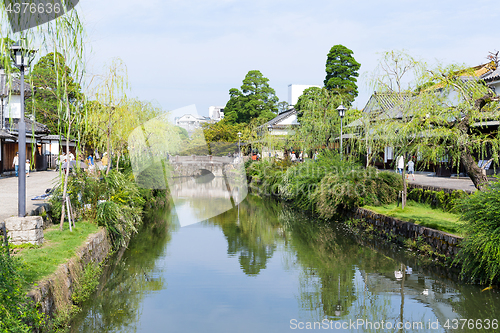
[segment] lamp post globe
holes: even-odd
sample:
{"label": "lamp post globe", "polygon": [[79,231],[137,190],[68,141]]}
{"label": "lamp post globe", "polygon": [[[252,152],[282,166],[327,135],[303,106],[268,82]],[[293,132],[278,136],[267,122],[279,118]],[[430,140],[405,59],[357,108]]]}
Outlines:
{"label": "lamp post globe", "polygon": [[343,145],[342,130],[342,124],[343,118],[347,109],[341,104],[337,107],[337,109],[341,121],[340,136],[340,156],[342,161],[343,151],[343,150],[342,143]]}
{"label": "lamp post globe", "polygon": [[26,126],[24,116],[24,75],[25,71],[30,65],[34,57],[36,50],[31,50],[21,44],[24,42],[22,40],[13,44],[10,48],[10,55],[14,65],[16,67],[20,70],[20,117],[18,125],[18,150],[19,154],[18,161],[19,165],[18,170],[18,216],[23,218],[26,214]]}

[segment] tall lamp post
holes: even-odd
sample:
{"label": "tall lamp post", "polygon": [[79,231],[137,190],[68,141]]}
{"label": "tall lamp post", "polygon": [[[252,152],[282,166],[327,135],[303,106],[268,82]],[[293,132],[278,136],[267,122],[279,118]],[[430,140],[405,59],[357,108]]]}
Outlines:
{"label": "tall lamp post", "polygon": [[18,181],[18,217],[24,217],[26,213],[26,126],[24,116],[24,73],[27,67],[29,67],[34,55],[35,51],[22,46],[20,40],[10,47],[10,55],[14,64],[20,71],[20,117],[18,125],[18,144],[19,158]]}
{"label": "tall lamp post", "polygon": [[267,128],[268,128],[269,138],[270,140],[268,150],[269,148],[269,158],[271,158],[272,150],[273,152],[272,145],[271,141],[272,141],[270,136],[273,134],[271,134],[272,132],[273,126],[269,124]]}
{"label": "tall lamp post", "polygon": [[341,103],[337,109],[337,110],[339,114],[341,122],[340,137],[340,156],[342,161],[343,148],[342,147],[343,142],[342,135],[342,121],[344,116],[347,109],[346,109]]}
{"label": "tall lamp post", "polygon": [[241,157],[241,154],[240,141],[242,133],[240,132],[237,133],[237,134],[239,138],[238,143],[238,157]]}

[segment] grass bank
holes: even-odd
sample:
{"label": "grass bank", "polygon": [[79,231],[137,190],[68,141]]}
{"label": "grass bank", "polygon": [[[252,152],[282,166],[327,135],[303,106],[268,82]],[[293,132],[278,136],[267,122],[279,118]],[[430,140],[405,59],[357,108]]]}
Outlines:
{"label": "grass bank", "polygon": [[27,288],[33,283],[39,281],[55,272],[58,266],[64,263],[76,254],[76,250],[83,245],[90,234],[96,233],[99,229],[97,225],[86,221],[76,222],[75,227],[71,233],[68,229],[68,225],[66,223],[64,230],[60,232],[58,224],[44,230],[44,243],[42,246],[18,248],[16,255],[23,262],[25,279],[26,277]]}
{"label": "grass bank", "polygon": [[379,214],[397,218],[404,221],[413,223],[459,236],[463,237],[463,222],[460,221],[460,215],[438,209],[432,208],[430,204],[419,203],[412,201],[408,201],[404,211],[401,207],[394,203],[378,206],[364,206],[363,208],[373,211]]}

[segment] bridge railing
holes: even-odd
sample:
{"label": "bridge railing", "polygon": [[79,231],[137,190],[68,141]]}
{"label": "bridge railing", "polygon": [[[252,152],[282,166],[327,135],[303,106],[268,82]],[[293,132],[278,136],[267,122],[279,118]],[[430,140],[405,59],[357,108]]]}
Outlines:
{"label": "bridge railing", "polygon": [[212,163],[227,164],[235,162],[233,157],[223,156],[214,156],[210,155],[202,156],[193,155],[191,156],[174,156],[170,158],[171,163]]}

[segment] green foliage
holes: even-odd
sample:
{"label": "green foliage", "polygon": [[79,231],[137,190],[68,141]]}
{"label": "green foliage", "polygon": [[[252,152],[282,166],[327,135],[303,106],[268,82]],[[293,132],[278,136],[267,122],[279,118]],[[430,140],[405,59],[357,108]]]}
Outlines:
{"label": "green foliage", "polygon": [[359,75],[358,71],[361,65],[352,57],[353,51],[342,45],[334,45],[330,50],[327,56],[326,67],[326,76],[324,81],[324,85],[327,90],[340,94],[345,95],[347,100],[343,103],[350,104],[357,97],[358,91],[356,82]]}
{"label": "green foliage", "polygon": [[[90,176],[83,172],[78,172],[69,178],[68,183],[68,193],[71,199],[72,204],[79,217],[86,217],[91,221],[95,221],[98,225],[106,227],[111,238],[114,247],[120,247],[125,245],[133,234],[137,232],[137,228],[142,222],[141,216],[145,202],[131,172],[125,174],[112,169],[108,175],[104,175],[100,178]],[[59,186],[51,200],[53,207],[53,213],[55,218],[60,218],[61,204],[61,190]]]}
{"label": "green foliage", "polygon": [[[381,151],[386,147],[397,147],[398,153],[419,157],[422,166],[427,166],[431,163],[436,164],[446,159],[455,167],[462,165],[466,170],[477,188],[481,188],[487,180],[477,165],[477,159],[487,159],[491,157],[495,162],[499,162],[500,138],[497,130],[492,131],[490,127],[486,127],[486,122],[500,119],[500,111],[495,93],[482,81],[474,70],[456,66],[439,67],[432,69],[403,52],[392,51],[385,54],[374,76],[374,86],[383,98],[368,110],[362,128],[365,143],[375,151]],[[377,140],[371,141],[366,137],[368,133]],[[413,76],[411,82],[407,82],[407,75]],[[366,152],[368,147],[364,146],[361,151]]]}
{"label": "green foliage", "polygon": [[241,91],[235,88],[229,89],[230,98],[225,107],[225,120],[230,123],[248,123],[253,119],[258,119],[258,123],[264,123],[274,118],[278,110],[277,102],[278,98],[275,93],[274,89],[270,87],[268,83],[269,79],[263,76],[261,72],[257,70],[251,70],[246,74],[241,87]]}
{"label": "green foliage", "polygon": [[454,190],[450,193],[446,193],[443,191],[436,191],[419,188],[415,188],[408,192],[407,199],[417,202],[429,204],[433,208],[439,208],[447,212],[456,212],[455,206],[456,202],[468,194],[464,191],[458,190]]}
{"label": "green foliage", "polygon": [[[338,113],[337,108],[341,103],[346,103],[348,99],[346,94],[339,94],[328,90],[324,88],[312,87],[305,90],[296,103],[295,107],[298,112],[298,120],[301,125],[296,131],[293,139],[302,149],[313,150],[320,148],[325,148],[339,143],[340,127],[341,120]],[[354,110],[348,110],[343,121],[344,126],[349,123],[355,120],[360,116],[358,111]],[[343,134],[347,133],[352,129],[344,127]]]}
{"label": "green foliage", "polygon": [[74,304],[79,305],[89,298],[92,293],[96,288],[99,284],[99,279],[101,275],[102,271],[102,267],[100,264],[96,264],[91,261],[85,266],[83,273],[75,282],[75,287],[71,296]]}
{"label": "green foliage", "polygon": [[95,233],[99,230],[96,225],[85,221],[77,223],[72,232],[69,232],[67,224],[65,226],[66,228],[61,232],[57,226],[52,226],[44,231],[44,246],[24,249],[16,254],[24,262],[24,272],[25,278],[28,283],[39,281],[44,278],[55,272],[58,266],[66,261],[75,255],[78,248],[83,245],[89,235]]}
{"label": "green foliage", "polygon": [[203,124],[203,131],[205,138],[206,142],[238,142],[239,137],[238,137],[237,133],[243,131],[245,124],[235,124],[231,123],[224,119],[215,123],[207,123]]}
{"label": "green foliage", "polygon": [[453,213],[444,211],[440,208],[432,207],[430,203],[419,203],[414,201],[408,200],[404,210],[401,206],[394,203],[377,206],[364,206],[364,208],[368,209],[380,214],[397,218],[405,221],[410,222],[430,228],[461,236],[461,227],[462,223],[459,221],[460,215]]}
{"label": "green foliage", "polygon": [[461,244],[462,248],[456,261],[462,264],[461,276],[477,281],[482,284],[498,284],[500,281],[500,182],[492,182],[489,187],[482,191],[477,191],[473,194],[464,198],[458,202],[458,208],[461,213],[464,224],[465,239]]}
{"label": "green foliage", "polygon": [[34,111],[37,121],[47,125],[51,133],[58,133],[60,117],[58,106],[61,100],[65,100],[67,95],[68,100],[75,109],[77,106],[77,101],[80,97],[81,93],[81,86],[73,80],[71,69],[66,64],[64,57],[59,52],[52,52],[39,59],[38,63],[34,65],[29,77],[32,86],[36,87],[36,94],[29,97],[26,101],[26,110],[30,111]]}
{"label": "green foliage", "polygon": [[366,169],[358,168],[352,170],[344,169],[340,172],[327,174],[322,180],[314,195],[315,200],[317,203],[316,210],[323,218],[330,218],[340,213],[345,210],[351,210],[356,207],[366,204],[384,204],[396,201],[398,193],[402,188],[402,182],[400,178],[397,174],[390,172],[379,172],[374,168],[371,167]]}
{"label": "green foliage", "polygon": [[4,246],[0,246],[0,332],[14,332],[25,333],[35,331],[41,329],[45,324],[45,318],[39,313],[37,308],[33,303],[26,295],[24,290],[25,280],[19,259],[9,255],[8,249]]}
{"label": "green foliage", "polygon": [[[247,174],[250,179],[250,187],[254,193],[262,195],[273,195],[292,203],[295,207],[312,210],[324,218],[330,218],[343,211],[368,203],[387,203],[396,201],[398,192],[402,187],[402,182],[399,176],[390,172],[378,172],[375,168],[360,169],[358,165],[348,160],[341,161],[338,154],[326,151],[319,155],[318,161],[308,160],[304,163],[278,162],[271,162],[266,160],[249,164],[247,168]],[[286,163],[281,166],[277,163]]]}

